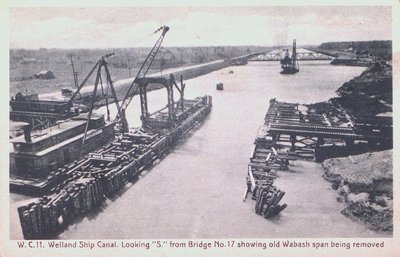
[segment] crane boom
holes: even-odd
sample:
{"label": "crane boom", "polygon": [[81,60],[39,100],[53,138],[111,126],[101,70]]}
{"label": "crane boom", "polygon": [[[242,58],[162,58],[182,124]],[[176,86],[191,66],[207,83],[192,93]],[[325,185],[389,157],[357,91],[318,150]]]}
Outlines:
{"label": "crane boom", "polygon": [[128,90],[122,102],[121,107],[121,108],[123,112],[127,108],[131,101],[138,87],[137,81],[140,77],[141,78],[145,77],[153,62],[157,53],[158,53],[160,47],[165,35],[169,29],[169,27],[167,26],[163,26],[156,30],[155,33],[161,30],[162,30],[162,34],[161,35],[158,39],[148,55],[147,56],[144,62],[140,68],[136,76]]}
{"label": "crane boom", "polygon": [[297,58],[296,43],[296,39],[293,40],[292,56],[292,60],[293,66],[295,66],[296,68],[297,64]]}

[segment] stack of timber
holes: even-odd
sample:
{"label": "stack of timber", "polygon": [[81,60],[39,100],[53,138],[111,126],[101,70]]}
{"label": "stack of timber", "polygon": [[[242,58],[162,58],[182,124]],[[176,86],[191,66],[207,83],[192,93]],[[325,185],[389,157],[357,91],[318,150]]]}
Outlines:
{"label": "stack of timber", "polygon": [[355,119],[345,110],[339,106],[335,107],[347,121],[339,123],[333,121],[327,113],[317,114],[311,111],[308,106],[292,103],[279,102],[275,99],[271,99],[269,108],[265,118],[265,124],[268,135],[272,137],[274,143],[277,148],[288,148],[296,153],[303,158],[319,160],[324,159],[328,151],[337,151],[332,147],[343,146],[343,151],[338,151],[339,156],[349,154],[364,145],[377,148],[385,146],[391,141],[392,127],[390,119]]}
{"label": "stack of timber", "polygon": [[243,201],[245,201],[248,193],[252,193],[252,199],[256,200],[255,211],[258,214],[266,218],[269,218],[278,214],[288,206],[285,204],[278,204],[286,193],[273,185],[276,178],[278,170],[284,170],[288,169],[289,160],[297,160],[296,152],[278,151],[275,148],[275,141],[268,133],[268,127],[264,124],[260,129],[254,143],[254,148],[250,158],[250,162],[248,166],[248,173],[246,178],[247,186]]}
{"label": "stack of timber", "polygon": [[116,140],[96,151],[90,153],[81,160],[75,162],[62,171],[64,179],[57,184],[54,179],[54,188],[51,194],[44,196],[33,202],[18,208],[19,217],[23,233],[25,239],[40,239],[53,237],[61,232],[79,216],[94,210],[103,203],[107,197],[112,197],[124,187],[126,183],[135,179],[147,167],[153,164],[155,160],[162,158],[171,147],[190,130],[205,119],[211,110],[212,102],[210,95],[186,102],[192,105],[185,114],[188,118],[180,120],[173,128],[156,131],[151,131],[141,128],[131,130],[118,136]]}
{"label": "stack of timber", "polygon": [[359,120],[355,122],[349,119],[350,126],[341,126],[336,124],[330,120],[326,113],[319,115],[311,113],[306,106],[294,103],[279,102],[272,98],[269,103],[270,105],[264,119],[264,124],[260,129],[254,143],[254,149],[250,157],[250,162],[248,166],[247,181],[247,186],[243,201],[245,200],[249,191],[252,195],[252,199],[256,201],[255,212],[263,217],[268,218],[277,214],[287,207],[286,204],[279,204],[285,193],[277,188],[273,184],[277,175],[277,171],[287,169],[289,162],[298,158],[314,158],[318,161],[321,157],[321,149],[332,149],[328,146],[338,144],[345,145],[347,153],[354,151],[355,144],[365,144],[365,142],[370,146],[382,144],[388,140],[387,135],[392,133],[392,128],[390,120],[380,119],[369,120],[365,119],[365,121]]}

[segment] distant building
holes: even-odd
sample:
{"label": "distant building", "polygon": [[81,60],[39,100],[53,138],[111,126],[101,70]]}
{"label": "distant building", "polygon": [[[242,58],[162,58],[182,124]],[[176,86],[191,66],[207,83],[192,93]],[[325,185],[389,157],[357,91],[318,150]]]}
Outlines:
{"label": "distant building", "polygon": [[43,70],[33,76],[35,77],[33,78],[38,79],[54,79],[55,77],[53,72],[48,70]]}

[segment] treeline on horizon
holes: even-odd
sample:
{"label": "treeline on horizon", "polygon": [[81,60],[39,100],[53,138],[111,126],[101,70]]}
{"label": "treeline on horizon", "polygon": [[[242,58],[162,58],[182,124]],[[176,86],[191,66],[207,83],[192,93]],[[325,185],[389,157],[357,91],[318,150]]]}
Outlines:
{"label": "treeline on horizon", "polygon": [[368,51],[372,55],[380,58],[386,60],[392,60],[392,40],[374,40],[372,41],[354,41],[332,42],[327,42],[320,44],[319,48],[329,50],[338,51],[351,50],[357,52]]}
{"label": "treeline on horizon", "polygon": [[[115,55],[107,59],[110,71],[114,79],[123,79],[134,76],[145,60],[151,48],[147,47],[136,47],[134,48],[84,49],[61,49],[53,48],[49,49],[45,48],[35,49],[10,49],[10,82],[16,82],[25,81],[19,86],[22,88],[27,84],[35,82],[32,77],[37,73],[43,70],[49,70],[53,72],[56,78],[51,83],[63,83],[72,81],[71,55],[74,65],[75,71],[79,73],[81,79],[88,73],[100,57],[110,53],[115,53]],[[230,58],[254,52],[270,50],[272,48],[261,46],[211,46],[209,47],[162,47],[151,65],[151,72],[158,72],[166,69],[203,63],[218,60]]]}
{"label": "treeline on horizon", "polygon": [[[39,61],[46,62],[56,61],[59,63],[70,63],[70,55],[72,55],[74,60],[90,63],[94,63],[97,59],[106,54],[114,52],[116,55],[109,59],[111,63],[117,65],[129,65],[133,67],[139,66],[145,59],[151,48],[149,47],[137,47],[133,48],[120,48],[98,49],[61,49],[53,48],[49,49],[45,48],[35,49],[10,49],[10,65],[14,64]],[[195,64],[235,57],[253,52],[263,51],[271,49],[270,47],[256,46],[210,46],[206,47],[161,47],[160,51],[157,56],[155,62],[162,62],[166,67],[164,68],[190,64]]]}

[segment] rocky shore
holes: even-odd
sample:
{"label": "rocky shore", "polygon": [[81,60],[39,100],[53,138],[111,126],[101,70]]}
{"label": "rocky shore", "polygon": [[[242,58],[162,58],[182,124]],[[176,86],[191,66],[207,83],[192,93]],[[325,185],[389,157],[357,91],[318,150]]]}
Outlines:
{"label": "rocky shore", "polygon": [[359,76],[343,84],[336,92],[338,93],[339,97],[333,99],[337,102],[344,108],[351,112],[355,117],[372,117],[383,113],[392,112],[392,66],[389,65],[382,62],[376,62],[368,68]]}
{"label": "rocky shore", "polygon": [[353,156],[338,158],[327,159],[322,164],[325,171],[324,178],[333,183],[332,187],[338,191],[338,201],[346,202],[346,206],[342,211],[343,214],[352,218],[365,222],[370,228],[385,231],[393,231],[393,173],[392,150],[385,150],[387,151],[374,152]]}
{"label": "rocky shore", "polygon": [[[362,148],[347,150],[341,155],[346,157],[327,159],[321,163],[325,171],[324,178],[333,183],[332,187],[338,191],[338,201],[345,202],[346,206],[341,212],[350,218],[363,221],[369,228],[385,231],[393,231],[393,172],[392,130],[388,129],[381,131],[390,142],[383,145],[379,148],[370,148],[367,144]],[[326,115],[335,125],[346,126],[353,126],[361,120],[373,120],[376,124],[385,123],[392,124],[392,67],[382,62],[376,62],[368,68],[359,76],[343,84],[337,91],[338,97],[332,98],[327,102],[317,103],[309,106],[310,110],[317,113]]]}
{"label": "rocky shore", "polygon": [[391,116],[392,110],[392,66],[389,65],[382,62],[376,62],[358,76],[343,84],[337,91],[338,97],[332,98],[325,102],[321,102],[309,105],[309,109],[317,114],[325,114],[335,123],[341,125],[348,120],[343,113],[344,112],[337,110],[339,106],[345,110],[352,117],[357,118]]}

